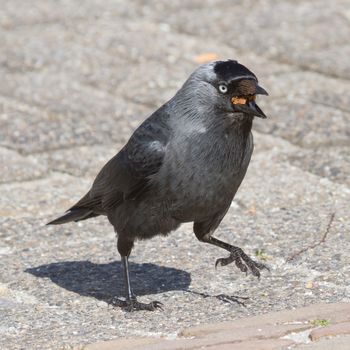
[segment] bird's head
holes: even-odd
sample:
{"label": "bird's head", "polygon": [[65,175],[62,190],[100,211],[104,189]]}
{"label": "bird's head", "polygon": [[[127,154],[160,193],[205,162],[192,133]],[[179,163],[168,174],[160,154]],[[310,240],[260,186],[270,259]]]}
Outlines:
{"label": "bird's head", "polygon": [[254,117],[266,118],[266,116],[256,103],[256,96],[260,94],[264,95],[268,95],[267,91],[258,85],[258,80],[254,73],[238,62],[233,60],[219,61],[209,63],[201,66],[193,73],[185,84],[186,91],[191,90],[191,94],[196,96],[197,103],[197,108],[201,108],[204,111],[220,111],[234,115],[244,115]]}

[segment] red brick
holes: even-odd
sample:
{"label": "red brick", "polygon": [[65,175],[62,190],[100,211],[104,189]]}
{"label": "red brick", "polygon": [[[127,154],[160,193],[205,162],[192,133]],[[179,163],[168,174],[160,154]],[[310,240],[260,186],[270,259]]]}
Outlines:
{"label": "red brick", "polygon": [[129,350],[144,346],[150,344],[151,344],[163,341],[161,339],[151,338],[122,338],[124,339],[119,339],[108,341],[103,341],[87,345],[82,349],[86,350]]}
{"label": "red brick", "polygon": [[313,319],[319,319],[323,318],[328,320],[333,324],[343,322],[350,321],[350,303],[340,303],[332,304],[320,303],[301,308],[271,313],[263,315],[245,318],[233,321],[214,324],[202,325],[189,328],[181,332],[181,336],[192,337],[194,336],[199,337],[207,336],[208,334],[226,331],[240,331],[245,328],[255,326],[259,328],[265,325],[285,324],[297,322],[307,322]]}
{"label": "red brick", "polygon": [[[312,341],[315,341],[321,338],[332,336],[334,336],[348,334],[350,335],[350,322],[343,322],[345,323],[340,323],[333,325],[332,325],[325,327],[319,328],[312,330],[309,336]],[[350,348],[350,343],[349,345],[349,350]]]}
{"label": "red brick", "polygon": [[[218,345],[207,347],[201,348],[207,350],[279,350],[285,348],[294,344],[293,341],[282,339],[269,339],[265,340],[258,340],[246,341],[241,343],[227,344]],[[196,350],[200,348],[196,348]]]}

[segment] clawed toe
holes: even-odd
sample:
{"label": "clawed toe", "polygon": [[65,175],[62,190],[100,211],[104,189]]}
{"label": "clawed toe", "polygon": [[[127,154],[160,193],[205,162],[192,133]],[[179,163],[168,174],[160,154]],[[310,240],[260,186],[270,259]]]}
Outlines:
{"label": "clawed toe", "polygon": [[126,307],[127,303],[126,300],[122,300],[116,297],[111,297],[113,298],[108,299],[107,303],[109,304],[107,305],[114,307],[114,308],[118,307],[122,308]]}
{"label": "clawed toe", "polygon": [[127,301],[127,305],[125,309],[129,312],[146,310],[147,311],[154,311],[158,309],[163,310],[162,306],[164,305],[162,303],[157,301],[153,301],[149,303],[143,303],[139,302],[136,300],[129,300],[131,301]]}
{"label": "clawed toe", "polygon": [[241,258],[237,257],[235,260],[235,263],[237,267],[238,268],[247,275],[248,273],[248,267],[242,262]]}
{"label": "clawed toe", "polygon": [[218,264],[220,266],[225,266],[231,263],[232,263],[233,260],[230,255],[229,257],[225,258],[221,258],[217,259],[215,264],[215,268],[217,268]]}
{"label": "clawed toe", "polygon": [[249,270],[255,276],[259,279],[260,277],[260,270],[266,269],[266,270],[270,271],[268,267],[265,264],[257,262],[252,259],[247,255],[244,252],[241,248],[235,247],[231,247],[233,248],[229,257],[225,258],[220,258],[216,260],[215,267],[219,266],[225,266],[235,261],[235,265],[243,272],[247,274]]}
{"label": "clawed toe", "polygon": [[152,301],[152,302],[148,304],[143,304],[146,305],[146,309],[144,310],[148,310],[153,311],[157,309],[159,309],[163,311],[164,310],[163,308],[164,304],[158,301]]}

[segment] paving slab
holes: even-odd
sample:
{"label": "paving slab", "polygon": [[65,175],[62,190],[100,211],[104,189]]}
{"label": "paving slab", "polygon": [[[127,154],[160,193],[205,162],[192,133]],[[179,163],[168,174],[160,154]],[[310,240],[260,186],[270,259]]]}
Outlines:
{"label": "paving slab", "polygon": [[[25,97],[31,98],[31,86],[29,82],[28,89],[16,98],[0,97],[0,119],[2,126],[0,130],[0,144],[6,147],[14,149],[24,154],[29,154],[63,148],[73,147],[79,145],[90,145],[117,142],[126,142],[134,129],[148,112],[146,107],[134,104],[135,108],[132,108],[132,103],[128,104],[123,100],[112,99],[108,96],[101,96],[101,103],[98,108],[96,98],[94,97],[96,104],[90,99],[90,103],[95,105],[95,113],[86,104],[89,96],[82,97],[77,86],[75,96],[73,92],[63,101],[57,90],[52,96],[46,95],[46,89],[41,90],[42,94],[37,97],[41,105],[32,105],[22,102]],[[96,117],[103,109],[105,118],[102,122],[97,122]],[[45,98],[51,100],[50,108],[44,106],[43,102]],[[65,87],[60,91],[65,94]],[[79,108],[84,105],[85,111]],[[87,99],[84,103],[80,98]]]}
{"label": "paving slab", "polygon": [[[152,340],[152,338],[131,338],[128,343],[131,349],[157,350],[204,349],[218,350],[233,349],[276,349],[299,348],[298,345],[303,344],[318,345],[313,341],[317,340],[317,335],[325,335],[340,336],[348,333],[347,322],[341,322],[350,317],[348,311],[350,304],[340,303],[338,304],[318,304],[293,310],[283,311],[251,317],[242,318],[235,321],[197,326],[186,329],[179,334],[181,338],[173,340],[153,339],[153,343],[146,344],[147,339]],[[86,349],[119,349],[125,344],[125,339],[87,345]],[[322,328],[314,325],[315,319],[325,318],[334,325]],[[306,338],[302,339],[301,334],[306,334]],[[135,342],[139,341],[141,345]]]}
{"label": "paving slab", "polygon": [[[220,349],[285,349],[289,347],[311,349],[347,349],[349,342],[347,331],[350,297],[350,277],[348,249],[350,243],[349,188],[350,104],[349,57],[350,14],[347,0],[254,1],[206,0],[161,2],[157,0],[131,2],[108,0],[101,5],[101,1],[39,0],[34,3],[13,0],[3,2],[0,13],[0,162],[2,173],[0,183],[0,349],[92,349],[137,347],[141,349],[170,347]],[[61,214],[86,192],[102,164],[120,149],[136,127],[154,110],[172,96],[196,66],[209,60],[233,57],[251,68],[271,95],[257,101],[269,118],[254,123],[256,149],[246,177],[216,236],[241,247],[255,259],[267,263],[271,272],[263,271],[260,280],[243,274],[233,266],[214,268],[215,259],[226,256],[221,250],[196,241],[190,224],[183,225],[171,235],[137,243],[131,257],[132,284],[142,301],[158,300],[164,303],[164,311],[128,313],[107,305],[110,298],[124,294],[121,263],[117,254],[115,234],[105,217],[58,227],[47,227],[45,223]],[[232,323],[241,329],[237,332],[219,328]],[[309,336],[331,333],[332,337],[322,336],[315,342]]]}

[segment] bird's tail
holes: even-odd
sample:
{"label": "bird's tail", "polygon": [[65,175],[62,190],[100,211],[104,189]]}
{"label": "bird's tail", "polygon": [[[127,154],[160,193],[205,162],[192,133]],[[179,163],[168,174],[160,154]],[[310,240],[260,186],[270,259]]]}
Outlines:
{"label": "bird's tail", "polygon": [[87,219],[96,216],[98,216],[98,214],[93,213],[93,210],[89,208],[74,208],[74,207],[69,210],[62,216],[46,224],[49,225],[55,225],[62,224],[74,221],[78,221]]}

